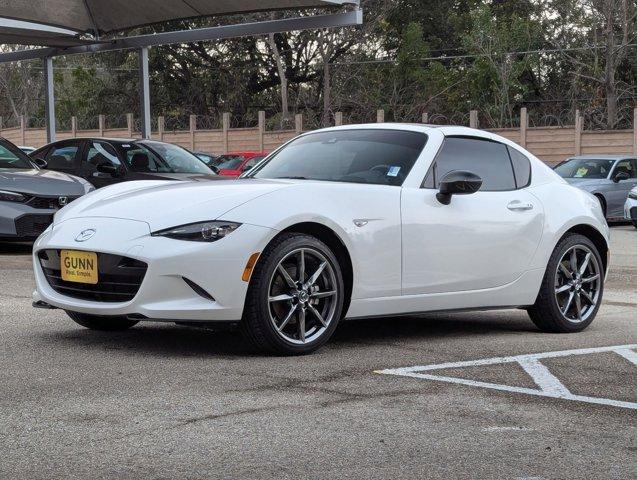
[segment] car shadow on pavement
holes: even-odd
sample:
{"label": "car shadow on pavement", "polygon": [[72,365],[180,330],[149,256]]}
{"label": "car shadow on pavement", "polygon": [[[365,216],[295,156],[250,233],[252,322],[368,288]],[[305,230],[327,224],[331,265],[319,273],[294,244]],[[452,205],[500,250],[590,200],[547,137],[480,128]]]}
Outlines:
{"label": "car shadow on pavement", "polygon": [[33,243],[18,243],[0,242],[0,255],[31,255],[33,248]]}
{"label": "car shadow on pavement", "polygon": [[507,311],[440,313],[425,314],[416,316],[382,317],[370,319],[348,320],[340,325],[331,342],[347,344],[347,343],[401,341],[431,339],[449,336],[458,337],[470,337],[498,333],[539,332],[524,311],[506,310]]}
{"label": "car shadow on pavement", "polygon": [[[66,327],[39,332],[40,338],[49,345],[62,344],[65,349],[71,346],[75,348],[102,349],[136,355],[179,356],[183,357],[202,356],[218,357],[264,356],[252,348],[242,337],[238,329],[217,331],[210,329],[148,322],[124,332],[105,332],[91,331],[77,327],[71,323]],[[396,342],[415,343],[447,337],[472,337],[501,332],[503,334],[511,333],[538,332],[523,312],[507,311],[508,312],[435,314],[425,316],[393,317],[346,321],[341,324],[327,345],[341,349],[354,348],[363,344],[367,346],[375,344],[379,345]]]}

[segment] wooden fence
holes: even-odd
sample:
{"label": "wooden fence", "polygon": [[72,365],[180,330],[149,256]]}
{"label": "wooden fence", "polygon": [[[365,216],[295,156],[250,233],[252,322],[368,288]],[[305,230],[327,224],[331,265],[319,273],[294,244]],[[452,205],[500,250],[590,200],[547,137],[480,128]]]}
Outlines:
{"label": "wooden fence", "polygon": [[[521,112],[520,128],[498,129],[489,130],[518,143],[549,164],[554,164],[570,156],[589,154],[637,154],[637,108],[634,109],[633,130],[591,131],[584,131],[582,118],[577,111],[575,125],[560,127],[528,127],[528,112],[523,108]],[[189,130],[171,131],[164,130],[164,117],[158,117],[158,129],[152,133],[152,138],[181,145],[191,150],[215,153],[224,153],[243,150],[270,151],[304,131],[302,115],[295,115],[295,129],[291,130],[268,131],[265,127],[266,123],[265,112],[259,112],[258,125],[252,128],[230,128],[230,113],[224,113],[222,119],[222,128],[210,130],[197,129],[196,115],[190,116],[190,126]],[[71,130],[56,132],[57,139],[89,137],[132,138],[139,137],[139,132],[134,131],[134,120],[132,114],[127,114],[127,128],[111,129],[105,128],[104,116],[100,114],[98,130],[78,130],[76,119],[72,117]],[[46,144],[46,131],[42,128],[26,128],[26,121],[21,118],[20,127],[0,129],[0,135],[17,144],[38,147]],[[478,112],[472,111],[470,115],[470,127],[478,128]],[[335,125],[343,125],[343,115],[338,111],[334,116]],[[377,113],[377,122],[384,122],[384,111],[380,109]],[[426,124],[429,116],[424,113],[422,120]]]}

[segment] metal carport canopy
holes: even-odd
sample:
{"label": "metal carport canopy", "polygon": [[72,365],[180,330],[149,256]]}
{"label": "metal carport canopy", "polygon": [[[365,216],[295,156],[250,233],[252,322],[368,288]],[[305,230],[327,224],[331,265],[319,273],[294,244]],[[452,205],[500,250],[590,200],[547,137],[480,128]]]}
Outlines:
{"label": "metal carport canopy", "polygon": [[283,9],[338,6],[359,2],[348,0],[108,0],[0,0],[0,17],[26,21],[64,28],[82,33],[90,33],[102,35],[146,25],[181,19]]}
{"label": "metal carport canopy", "polygon": [[35,45],[55,47],[64,47],[82,45],[92,43],[92,41],[81,39],[77,37],[77,32],[57,27],[35,24],[28,22],[17,20],[0,18],[0,43],[24,45]]}
{"label": "metal carport canopy", "polygon": [[[140,94],[142,133],[143,138],[150,138],[150,104],[148,58],[148,48],[152,46],[193,42],[312,29],[331,28],[363,24],[362,11],[358,8],[359,0],[112,0],[0,0],[0,43],[16,43],[22,45],[39,45],[45,48],[0,53],[0,63],[40,58],[44,60],[45,80],[45,105],[47,136],[48,142],[55,141],[55,109],[53,79],[53,56],[128,49],[140,49]],[[112,36],[108,34],[145,25],[183,19],[262,11],[310,8],[340,7],[354,4],[355,10],[323,15],[314,15],[232,25],[226,25],[137,36]]]}

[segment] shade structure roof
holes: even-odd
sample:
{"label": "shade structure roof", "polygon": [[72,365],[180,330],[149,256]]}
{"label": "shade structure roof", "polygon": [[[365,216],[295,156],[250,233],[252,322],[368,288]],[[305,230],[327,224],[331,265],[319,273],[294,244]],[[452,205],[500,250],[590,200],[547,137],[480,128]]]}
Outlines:
{"label": "shade structure roof", "polygon": [[[349,4],[357,4],[359,0],[107,0],[0,0],[0,17],[58,27],[77,32],[104,35],[141,26],[174,20],[200,17],[283,9],[338,6]],[[3,40],[2,34],[8,34],[0,29],[0,43],[10,43]],[[39,35],[43,38],[47,35]]]}
{"label": "shade structure roof", "polygon": [[39,45],[53,47],[65,47],[81,45],[88,43],[88,41],[78,38],[77,32],[50,26],[43,25],[39,25],[27,22],[0,18],[0,43],[27,45]]}

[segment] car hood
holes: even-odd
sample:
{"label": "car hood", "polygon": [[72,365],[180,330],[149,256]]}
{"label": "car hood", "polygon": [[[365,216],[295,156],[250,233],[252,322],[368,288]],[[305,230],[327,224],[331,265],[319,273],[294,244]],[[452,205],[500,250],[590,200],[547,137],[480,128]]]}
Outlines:
{"label": "car hood", "polygon": [[18,169],[0,168],[0,190],[7,190],[37,196],[79,196],[83,195],[92,188],[89,183],[80,178],[59,172],[47,170],[27,169]]}
{"label": "car hood", "polygon": [[164,179],[171,180],[194,181],[212,181],[219,180],[218,175],[195,173],[172,173],[154,172],[148,173],[138,174],[146,178],[151,179],[159,178]]}
{"label": "car hood", "polygon": [[596,186],[602,183],[605,179],[597,179],[577,178],[564,178],[570,184],[582,188],[591,187]]}
{"label": "car hood", "polygon": [[219,218],[226,212],[256,198],[292,185],[291,182],[268,180],[247,179],[245,180],[221,180],[212,182],[154,181],[141,181],[125,182],[97,190],[74,202],[66,207],[56,215],[55,224],[59,223],[71,218],[92,217],[106,217],[128,219],[146,222],[153,231],[180,225]]}

